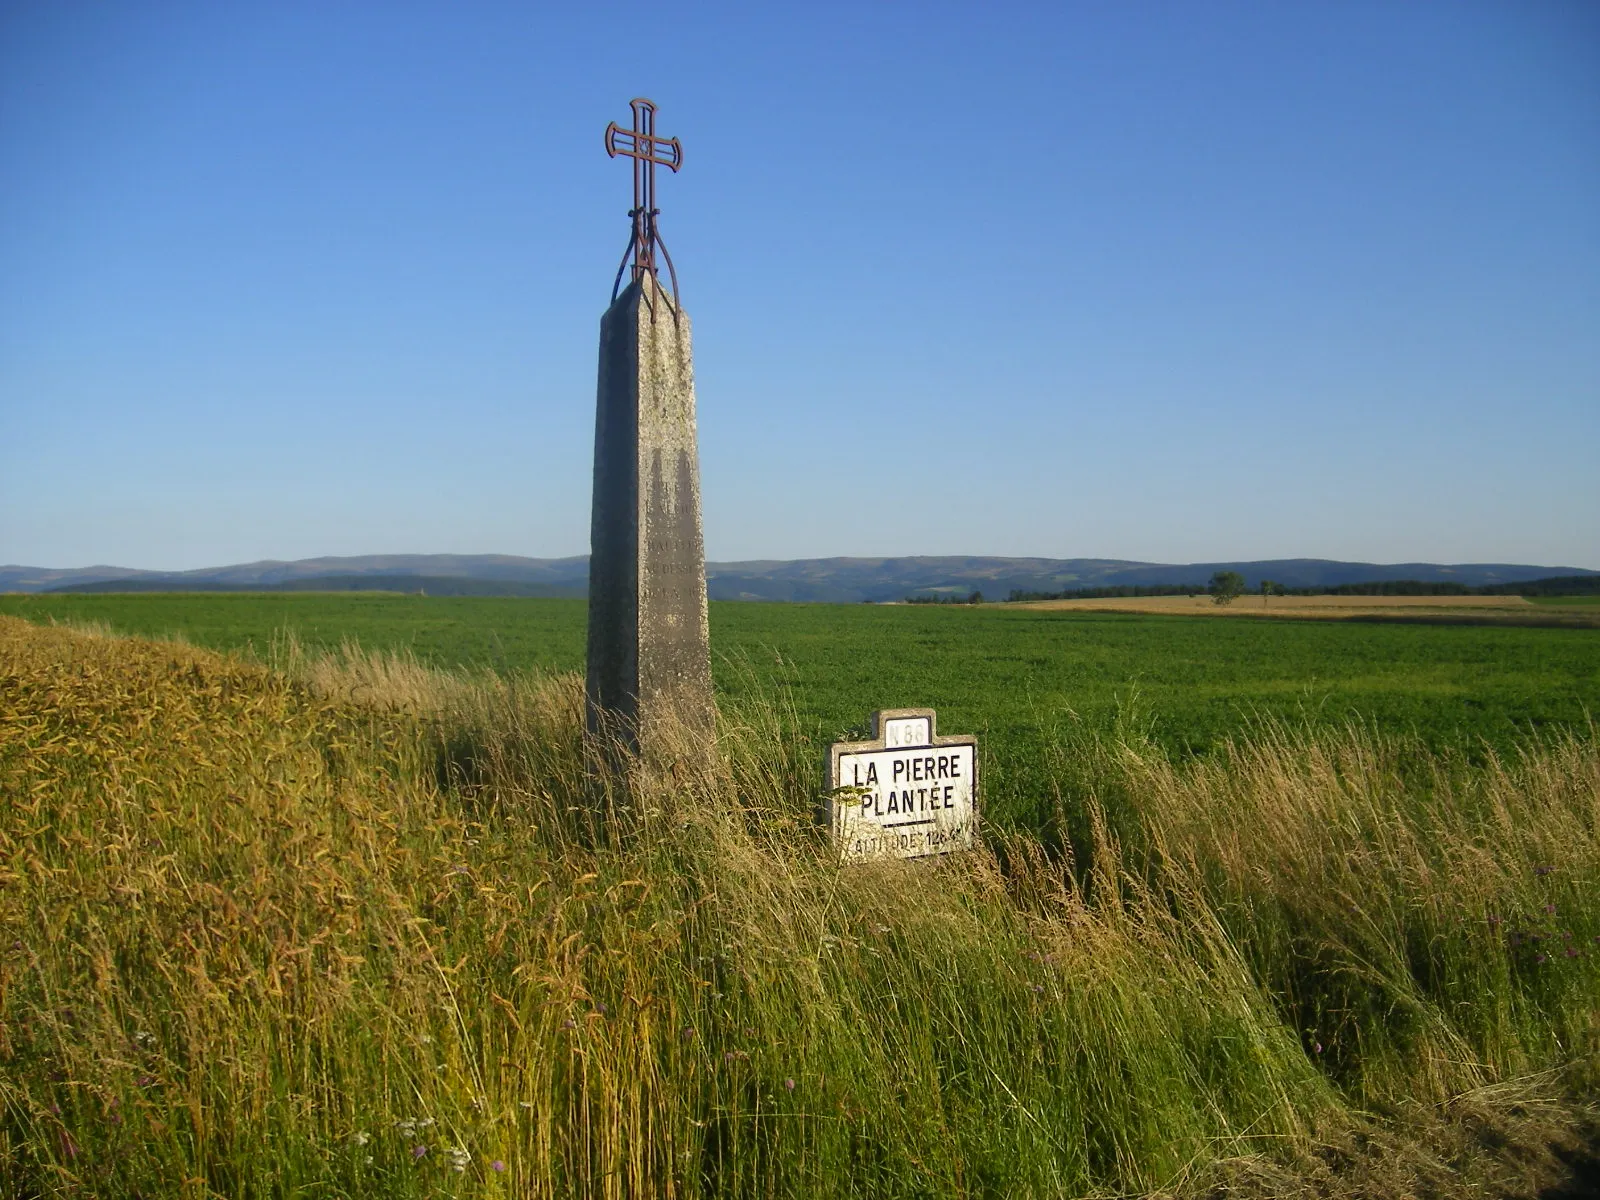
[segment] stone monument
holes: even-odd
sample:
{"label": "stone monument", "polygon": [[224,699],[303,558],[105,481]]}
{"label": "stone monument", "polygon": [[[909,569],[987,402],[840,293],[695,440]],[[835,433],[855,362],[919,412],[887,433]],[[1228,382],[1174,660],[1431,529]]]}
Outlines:
{"label": "stone monument", "polygon": [[[659,164],[677,172],[683,159],[679,140],[658,138],[654,131],[655,104],[635,98],[631,130],[611,123],[604,134],[607,153],[633,159],[634,189],[631,236],[600,331],[592,512],[587,655],[587,727],[590,734],[647,755],[667,750],[672,738],[711,732],[714,727],[690,325],[679,299],[675,269],[658,232],[654,169]],[[670,291],[658,278],[658,251],[671,277]]]}

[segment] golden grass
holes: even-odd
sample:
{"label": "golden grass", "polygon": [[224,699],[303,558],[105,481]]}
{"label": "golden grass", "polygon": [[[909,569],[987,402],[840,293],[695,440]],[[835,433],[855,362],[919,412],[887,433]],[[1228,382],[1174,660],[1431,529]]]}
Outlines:
{"label": "golden grass", "polygon": [[[1510,621],[1539,620],[1548,607],[1533,605],[1521,596],[1289,596],[1264,598],[1258,595],[1243,595],[1227,605],[1219,605],[1207,594],[1188,596],[1127,597],[1018,602],[1018,607],[1064,611],[1101,611],[1172,615],[1239,616],[1316,619],[1465,617],[1488,620],[1500,618]],[[1570,613],[1550,620],[1570,620]]]}
{"label": "golden grass", "polygon": [[[1203,1190],[1211,1180],[1305,1178],[1316,1152],[1369,1128],[1406,1142],[1406,1105],[1502,1112],[1529,1099],[1520,1079],[1537,1070],[1561,1124],[1596,1043],[1597,975],[1590,957],[1535,964],[1532,937],[1600,937],[1600,787],[1592,734],[1472,771],[1360,731],[1330,740],[1269,731],[1215,759],[1180,767],[1138,742],[1060,748],[1059,778],[1087,780],[1072,863],[1048,856],[1032,837],[990,831],[990,849],[952,861],[840,869],[812,821],[817,757],[770,701],[725,714],[717,743],[688,746],[681,766],[598,789],[585,773],[578,679],[435,672],[351,646],[325,659],[280,646],[278,671],[171,644],[104,639],[0,618],[0,1193],[124,1196],[1098,1195]],[[1471,1184],[1443,1169],[1438,1194]]]}

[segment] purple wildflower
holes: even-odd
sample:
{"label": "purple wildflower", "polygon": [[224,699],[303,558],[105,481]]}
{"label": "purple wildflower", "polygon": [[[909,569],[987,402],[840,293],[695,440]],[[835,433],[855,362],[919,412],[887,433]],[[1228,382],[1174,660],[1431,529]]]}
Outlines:
{"label": "purple wildflower", "polygon": [[792,1078],[786,1078],[784,1081],[784,1085],[785,1089],[792,1092],[796,1086],[796,1081]]}
{"label": "purple wildflower", "polygon": [[411,1153],[413,1160],[419,1160],[428,1154],[428,1149],[426,1145],[419,1144],[412,1149]]}
{"label": "purple wildflower", "polygon": [[1541,964],[1548,962],[1548,956],[1542,953],[1535,956],[1535,962]]}
{"label": "purple wildflower", "polygon": [[506,1171],[506,1165],[504,1161],[497,1159],[492,1161],[490,1165],[492,1170],[498,1173]]}
{"label": "purple wildflower", "polygon": [[1544,910],[1547,915],[1555,915],[1556,911],[1556,906],[1552,903],[1544,906]]}

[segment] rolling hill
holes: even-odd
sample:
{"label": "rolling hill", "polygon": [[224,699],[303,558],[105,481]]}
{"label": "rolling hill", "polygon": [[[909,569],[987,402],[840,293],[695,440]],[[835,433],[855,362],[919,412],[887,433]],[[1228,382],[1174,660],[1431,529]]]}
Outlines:
{"label": "rolling hill", "polygon": [[[707,563],[708,591],[713,599],[846,602],[901,600],[909,595],[963,595],[980,590],[990,599],[1001,599],[1013,590],[1054,591],[1085,587],[1174,585],[1202,587],[1218,569],[1238,571],[1252,586],[1265,577],[1291,587],[1321,587],[1347,583],[1386,581],[1458,582],[1471,586],[1516,583],[1553,576],[1593,576],[1600,572],[1571,567],[1516,564],[1381,564],[1313,559],[1163,564],[1121,560],[962,556],[859,557]],[[541,559],[504,555],[376,555],[256,562],[178,572],[156,572],[109,566],[61,569],[0,565],[0,591],[33,592],[382,590],[471,595],[581,596],[587,586],[587,556]]]}

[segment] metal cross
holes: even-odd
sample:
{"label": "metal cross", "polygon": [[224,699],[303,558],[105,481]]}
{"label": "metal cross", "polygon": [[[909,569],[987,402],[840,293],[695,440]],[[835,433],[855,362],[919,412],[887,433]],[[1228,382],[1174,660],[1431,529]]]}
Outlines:
{"label": "metal cross", "polygon": [[654,121],[657,106],[649,99],[635,98],[630,102],[633,113],[633,128],[625,130],[612,121],[605,130],[605,147],[609,156],[625,155],[633,159],[634,204],[629,214],[632,221],[632,233],[614,284],[612,297],[614,301],[631,254],[633,282],[640,282],[647,273],[657,283],[656,249],[660,249],[670,274],[674,301],[678,293],[678,286],[671,258],[659,236],[656,221],[659,211],[655,206],[655,165],[668,166],[675,174],[682,164],[682,149],[678,138],[663,139],[655,136]]}

